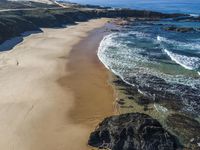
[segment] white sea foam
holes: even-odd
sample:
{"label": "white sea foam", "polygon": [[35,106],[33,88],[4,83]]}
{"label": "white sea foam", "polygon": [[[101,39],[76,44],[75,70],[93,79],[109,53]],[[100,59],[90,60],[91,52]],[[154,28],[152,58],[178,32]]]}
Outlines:
{"label": "white sea foam", "polygon": [[150,35],[146,33],[142,32],[135,31],[131,31],[127,34],[131,35],[131,34],[136,36],[138,38],[146,38],[150,37]]}
{"label": "white sea foam", "polygon": [[[200,82],[199,78],[195,78],[187,76],[184,74],[177,74],[177,75],[165,73],[158,69],[154,67],[151,60],[146,57],[148,51],[144,48],[137,48],[137,42],[141,39],[151,38],[153,37],[144,34],[141,32],[133,31],[126,33],[112,33],[104,37],[99,46],[97,56],[98,54],[99,59],[104,65],[108,69],[121,78],[125,82],[130,85],[134,86],[138,86],[142,85],[148,87],[148,80],[150,79],[144,80],[140,80],[139,76],[144,74],[148,74],[154,76],[164,79],[168,83],[172,83],[168,90],[166,89],[168,92],[182,94],[181,88],[180,90],[173,86],[173,83],[183,84],[189,86],[199,88],[195,85]],[[163,51],[160,51],[160,49],[155,49],[160,53],[165,52],[173,61],[187,69],[191,70],[195,70],[199,71],[200,67],[200,57],[192,57],[181,54],[176,53],[172,51],[167,50],[165,43],[160,42],[165,42],[168,44],[183,44],[178,41],[173,40],[165,38],[166,37],[157,36],[157,39],[154,38],[154,41],[148,41],[153,43],[155,40],[159,41],[158,45],[163,45]],[[191,104],[186,101],[185,104],[187,111],[194,111],[193,107],[196,105]],[[156,110],[160,112],[166,113],[168,111],[165,107],[159,106],[155,106]],[[149,93],[138,89],[138,92],[145,95],[146,94],[148,95]],[[156,85],[152,87],[156,90],[161,90]],[[136,85],[132,84],[133,78],[136,79]],[[158,60],[158,62],[153,60],[153,63],[158,63],[156,64],[160,65]],[[126,43],[128,42],[133,43],[133,46]],[[146,44],[151,44],[150,42]],[[200,72],[197,73],[200,75]]]}
{"label": "white sea foam", "polygon": [[120,77],[124,82],[130,85],[135,86],[135,85],[130,83],[125,80],[123,75],[121,74],[119,73],[121,72],[114,70],[116,69],[113,69],[111,64],[113,63],[111,61],[113,60],[109,60],[105,55],[105,52],[108,48],[109,46],[113,46],[113,45],[121,47],[119,46],[122,46],[118,43],[117,45],[117,43],[112,41],[112,37],[113,38],[117,36],[119,35],[117,33],[113,33],[111,34],[110,34],[104,37],[103,39],[100,43],[98,50],[97,55],[99,59],[104,65],[105,67],[116,75]]}
{"label": "white sea foam", "polygon": [[191,17],[199,17],[199,14],[190,14]]}
{"label": "white sea foam", "polygon": [[161,112],[165,113],[168,112],[168,109],[165,107],[158,104],[154,104],[154,108],[155,108],[157,112]]}
{"label": "white sea foam", "polygon": [[193,70],[198,69],[200,68],[200,58],[198,57],[189,57],[187,56],[174,53],[166,49],[164,49],[164,50],[169,57],[178,64],[189,70]]}
{"label": "white sea foam", "polygon": [[177,46],[182,47],[183,47],[194,50],[199,50],[200,48],[200,43],[198,42],[188,42],[190,43],[186,42],[183,42],[172,40],[166,38],[161,36],[157,36],[157,41],[162,42],[164,42],[168,44],[171,44],[177,47]]}
{"label": "white sea foam", "polygon": [[[112,33],[112,34],[105,36],[101,42],[99,46],[98,52],[97,54],[100,60],[104,65],[104,66],[118,76],[127,83],[130,84],[126,79],[132,76],[136,76],[140,74],[151,74],[155,76],[157,76],[164,79],[169,82],[176,83],[184,84],[189,86],[193,86],[199,81],[197,78],[197,81],[194,79],[187,77],[183,75],[175,75],[175,76],[168,74],[163,73],[158,70],[156,70],[140,65],[143,64],[149,63],[148,59],[147,59],[139,54],[142,50],[143,49],[134,48],[130,48],[124,45],[125,41],[115,40],[119,37],[124,36],[124,33]],[[170,53],[169,54],[171,59],[176,59],[177,62],[180,63],[182,62],[180,58],[176,55],[175,57],[172,52]],[[191,67],[190,70],[194,68],[196,66],[191,66],[184,63],[183,62],[182,66],[187,67]],[[116,50],[112,50],[113,47]],[[157,62],[152,62],[155,63]]]}

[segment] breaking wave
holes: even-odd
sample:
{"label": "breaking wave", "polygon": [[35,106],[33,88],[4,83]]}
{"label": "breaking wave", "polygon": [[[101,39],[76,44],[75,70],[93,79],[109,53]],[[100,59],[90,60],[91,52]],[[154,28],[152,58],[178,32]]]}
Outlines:
{"label": "breaking wave", "polygon": [[192,70],[196,70],[200,69],[200,58],[198,57],[189,57],[187,56],[174,53],[166,49],[164,49],[164,50],[169,57],[178,64],[187,69]]}
{"label": "breaking wave", "polygon": [[200,44],[196,42],[183,42],[172,40],[169,39],[161,36],[157,36],[157,40],[160,42],[164,42],[165,43],[170,44],[176,47],[185,48],[193,50],[197,50],[198,49],[199,51],[200,47]]}
{"label": "breaking wave", "polygon": [[[130,85],[138,87],[138,92],[148,95],[149,93],[152,96],[151,90],[146,90],[151,87],[154,91],[158,91],[159,94],[163,91],[174,94],[182,97],[178,98],[182,100],[185,106],[185,110],[194,112],[199,110],[199,106],[193,105],[194,103],[192,97],[199,98],[200,94],[199,90],[200,84],[200,78],[196,77],[194,78],[184,74],[170,74],[163,72],[162,65],[166,66],[166,64],[161,63],[167,61],[164,56],[162,61],[159,58],[158,61],[156,59],[152,61],[149,57],[153,53],[159,54],[154,56],[166,55],[170,57],[172,62],[173,61],[180,65],[172,67],[172,73],[178,66],[177,70],[181,70],[180,68],[184,67],[187,70],[197,70],[196,75],[200,74],[199,70],[200,66],[200,57],[193,57],[180,54],[170,51],[166,47],[164,50],[162,46],[155,48],[156,46],[155,41],[162,41],[167,42],[173,44],[178,41],[169,40],[166,38],[159,36],[152,38],[152,36],[148,34],[137,31],[133,31],[125,33],[112,33],[104,37],[99,46],[97,54],[100,60],[105,66],[108,69],[121,78],[125,82]],[[194,91],[193,96],[185,95],[191,91]],[[171,63],[169,63],[170,68],[171,67]],[[163,43],[158,43],[161,45]]]}

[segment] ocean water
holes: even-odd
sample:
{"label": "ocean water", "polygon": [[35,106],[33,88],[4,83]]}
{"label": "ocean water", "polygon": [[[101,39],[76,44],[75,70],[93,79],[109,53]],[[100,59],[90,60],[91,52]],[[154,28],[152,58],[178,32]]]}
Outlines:
{"label": "ocean water", "polygon": [[[200,26],[200,22],[188,22],[180,21],[182,22],[170,21],[159,21],[157,22],[142,22],[134,23],[122,29],[122,32],[112,33],[104,37],[104,38],[100,44],[98,54],[99,58],[106,67],[119,76],[127,83],[137,87],[140,92],[153,99],[166,99],[173,94],[174,100],[182,101],[181,102],[183,106],[182,111],[200,116],[200,32],[197,28]],[[192,32],[184,33],[170,31],[166,31],[165,28],[172,25],[187,27],[193,27],[198,30]]]}
{"label": "ocean water", "polygon": [[[98,57],[105,66],[114,73],[122,78],[127,83],[138,88],[138,91],[153,100],[158,100],[169,99],[176,102],[174,103],[181,106],[181,111],[195,115],[200,116],[200,22],[185,20],[178,21],[167,19],[169,20],[164,20],[152,22],[151,21],[135,22],[123,28],[121,32],[112,33],[104,37],[100,44],[98,52]],[[197,17],[200,13],[200,0],[177,0],[172,2],[169,0],[104,0],[72,0],[74,2],[115,7],[125,7],[137,9],[143,9],[154,10],[167,13],[181,13],[190,14]],[[194,31],[183,33],[170,31],[166,31],[165,28],[170,26],[185,27],[190,27],[194,28]]]}
{"label": "ocean water", "polygon": [[196,14],[200,14],[200,0],[174,0],[176,1],[168,0],[69,0],[67,1],[74,2],[84,4],[91,4],[95,5],[108,6],[118,8],[123,8],[142,9],[151,10],[168,13],[179,13]]}

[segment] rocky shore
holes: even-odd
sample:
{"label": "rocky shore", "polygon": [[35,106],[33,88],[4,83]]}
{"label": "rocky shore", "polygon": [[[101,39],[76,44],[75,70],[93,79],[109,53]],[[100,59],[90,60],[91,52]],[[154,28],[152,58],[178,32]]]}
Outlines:
{"label": "rocky shore", "polygon": [[[118,99],[116,100],[119,111],[123,114],[128,112],[131,113],[135,113],[139,112],[142,113],[147,114],[158,120],[163,126],[166,129],[178,139],[179,139],[178,144],[182,143],[180,144],[184,147],[179,147],[179,149],[190,150],[197,150],[199,149],[200,137],[199,128],[200,130],[200,123],[195,119],[195,116],[191,116],[191,114],[185,114],[180,111],[180,110],[183,106],[180,100],[177,96],[173,95],[169,95],[164,98],[165,97],[159,97],[159,96],[154,99],[151,99],[151,96],[145,96],[145,95],[141,93],[141,91],[145,92],[144,89],[140,85],[140,89],[137,88],[137,86],[132,86],[124,82],[121,78],[114,75],[113,80],[114,88],[116,88],[118,94],[117,95]],[[159,95],[159,91],[155,92]],[[152,78],[152,83],[155,79]],[[98,125],[101,127],[102,123]],[[143,80],[145,79],[143,76]],[[162,82],[160,82],[161,84],[162,86]]]}
{"label": "rocky shore", "polygon": [[[40,31],[40,28],[48,27],[51,28],[59,28],[65,25],[76,24],[76,22],[86,21],[90,19],[106,17],[109,18],[115,18],[120,17],[125,18],[130,17],[147,19],[152,20],[157,20],[163,18],[174,18],[183,15],[181,14],[165,14],[157,12],[148,11],[144,11],[125,9],[120,9],[98,8],[85,5],[78,5],[68,4],[68,8],[63,8],[51,9],[51,5],[47,7],[43,4],[39,4],[33,3],[27,8],[38,8],[36,9],[30,9],[28,10],[24,9],[26,5],[17,7],[17,2],[13,2],[8,4],[6,2],[2,2],[4,7],[9,8],[13,8],[12,5],[16,6],[16,8],[21,8],[23,9],[13,11],[0,11],[0,43],[13,37],[20,36],[21,33],[28,31]],[[7,7],[6,7],[6,3],[8,6]]]}
{"label": "rocky shore", "polygon": [[115,150],[175,150],[179,148],[178,142],[177,142],[175,137],[165,130],[158,121],[154,119],[147,115],[139,113],[130,113],[126,114],[123,114],[118,116],[114,116],[106,118],[101,122],[96,130],[92,133],[91,132],[90,138],[88,144],[95,147],[100,148]]}

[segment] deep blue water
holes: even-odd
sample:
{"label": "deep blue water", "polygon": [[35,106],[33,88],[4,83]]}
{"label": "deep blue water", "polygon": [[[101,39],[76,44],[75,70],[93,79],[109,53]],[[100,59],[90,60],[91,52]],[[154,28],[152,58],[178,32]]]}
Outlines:
{"label": "deep blue water", "polygon": [[168,13],[181,13],[196,14],[200,14],[200,0],[69,0],[70,2],[74,2],[84,4],[90,4],[97,5],[114,7],[123,8],[143,9],[151,10]]}

